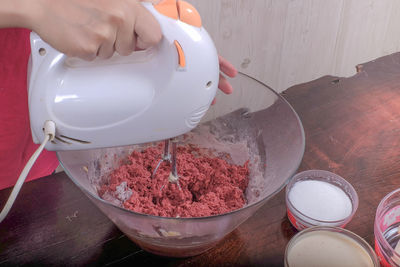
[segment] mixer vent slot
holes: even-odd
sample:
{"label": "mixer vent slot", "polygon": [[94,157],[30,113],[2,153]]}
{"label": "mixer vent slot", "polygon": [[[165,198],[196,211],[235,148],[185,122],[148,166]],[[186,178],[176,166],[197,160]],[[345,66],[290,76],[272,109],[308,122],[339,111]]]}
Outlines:
{"label": "mixer vent slot", "polygon": [[58,136],[55,136],[55,139],[63,143],[67,144],[71,144],[71,143],[65,140],[64,140]]}
{"label": "mixer vent slot", "polygon": [[200,121],[206,112],[208,108],[208,106],[204,106],[193,112],[190,117],[186,120],[186,124],[191,128],[194,128]]}
{"label": "mixer vent slot", "polygon": [[[57,140],[66,144],[72,144],[72,142],[77,142],[83,144],[90,144],[91,142],[78,139],[70,137],[63,135],[58,135],[60,136],[55,136],[55,140],[56,138]],[[66,139],[68,140],[65,140]]]}

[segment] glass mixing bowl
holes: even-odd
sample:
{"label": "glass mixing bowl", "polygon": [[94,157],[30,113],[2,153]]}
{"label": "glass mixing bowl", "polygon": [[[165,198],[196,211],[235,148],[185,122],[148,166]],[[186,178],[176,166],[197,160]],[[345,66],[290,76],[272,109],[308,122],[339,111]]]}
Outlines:
{"label": "glass mixing bowl", "polygon": [[256,212],[262,205],[283,188],[296,171],[303,157],[305,142],[303,127],[299,118],[288,102],[267,86],[244,74],[240,74],[230,82],[235,89],[234,94],[219,100],[217,104],[210,108],[202,124],[192,131],[194,136],[200,137],[192,139],[188,138],[181,142],[194,142],[203,147],[213,147],[217,152],[230,153],[233,163],[243,164],[245,160],[250,159],[250,179],[246,194],[247,203],[243,208],[227,213],[215,216],[190,218],[170,218],[141,214],[122,208],[120,203],[111,203],[100,198],[97,192],[100,185],[109,179],[109,173],[116,168],[121,160],[135,149],[142,149],[149,144],[122,147],[77,151],[61,151],[57,153],[60,162],[70,178],[107,217],[111,219],[120,230],[143,249],[155,254],[173,257],[185,257],[199,254],[211,248]]}

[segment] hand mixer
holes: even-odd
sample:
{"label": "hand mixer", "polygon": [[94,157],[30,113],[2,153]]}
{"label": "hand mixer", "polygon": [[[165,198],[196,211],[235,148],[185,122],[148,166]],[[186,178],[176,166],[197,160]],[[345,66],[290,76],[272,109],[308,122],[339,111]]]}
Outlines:
{"label": "hand mixer", "polygon": [[161,42],[156,46],[144,51],[135,52],[129,56],[123,57],[116,54],[108,60],[97,59],[91,62],[70,58],[56,50],[42,40],[35,33],[31,34],[31,55],[28,72],[28,92],[31,129],[34,142],[39,143],[44,140],[21,174],[0,216],[0,222],[8,212],[20,189],[31,167],[43,148],[50,150],[80,150],[137,144],[167,139],[186,133],[196,126],[208,109],[216,93],[219,79],[219,66],[217,52],[212,40],[202,25],[200,16],[194,7],[181,0],[165,0],[158,4],[142,3],[159,22],[163,35]]}

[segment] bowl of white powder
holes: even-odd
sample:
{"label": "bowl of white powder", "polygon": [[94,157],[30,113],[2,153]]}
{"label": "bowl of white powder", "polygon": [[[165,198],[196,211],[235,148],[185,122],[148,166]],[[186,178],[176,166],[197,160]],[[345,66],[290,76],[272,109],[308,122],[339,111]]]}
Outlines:
{"label": "bowl of white powder", "polygon": [[317,170],[308,170],[295,175],[286,187],[286,196],[287,214],[291,223],[296,229],[301,230],[314,226],[321,226],[344,227],[353,217],[358,207],[358,196],[352,185],[343,178],[329,171]]}

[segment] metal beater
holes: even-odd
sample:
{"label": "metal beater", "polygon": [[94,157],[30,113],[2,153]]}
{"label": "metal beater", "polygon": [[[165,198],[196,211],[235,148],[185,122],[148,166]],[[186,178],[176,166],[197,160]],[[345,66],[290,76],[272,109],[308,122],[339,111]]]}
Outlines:
{"label": "metal beater", "polygon": [[[173,138],[174,139],[166,139],[164,142],[164,151],[161,159],[158,163],[152,174],[152,177],[155,177],[156,173],[160,166],[163,161],[167,161],[170,162],[171,168],[171,170],[168,178],[168,182],[176,184],[181,191],[181,187],[179,182],[179,178],[176,165],[177,165],[176,161],[177,147],[177,140]],[[169,151],[170,149],[170,143],[172,143],[172,152],[171,155]],[[165,186],[165,183],[160,189],[161,192]]]}

